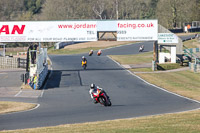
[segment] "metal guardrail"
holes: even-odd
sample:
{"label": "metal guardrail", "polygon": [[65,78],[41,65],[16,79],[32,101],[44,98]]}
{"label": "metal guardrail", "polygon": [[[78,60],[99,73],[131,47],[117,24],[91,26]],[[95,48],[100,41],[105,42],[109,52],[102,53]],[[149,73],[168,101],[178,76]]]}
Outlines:
{"label": "metal guardrail", "polygon": [[195,49],[195,52],[199,52],[199,48],[193,48],[190,49],[183,45],[184,48],[187,48],[183,50],[185,55],[191,57],[189,58],[194,58],[195,60],[195,64],[200,64],[200,57],[194,53],[194,49]]}

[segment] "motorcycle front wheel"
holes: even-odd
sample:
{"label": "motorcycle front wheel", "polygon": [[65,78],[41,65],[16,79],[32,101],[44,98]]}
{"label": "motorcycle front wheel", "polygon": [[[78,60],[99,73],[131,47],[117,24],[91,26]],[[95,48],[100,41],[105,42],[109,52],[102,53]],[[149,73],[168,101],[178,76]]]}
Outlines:
{"label": "motorcycle front wheel", "polygon": [[102,105],[107,106],[106,101],[104,97],[99,97],[99,101]]}

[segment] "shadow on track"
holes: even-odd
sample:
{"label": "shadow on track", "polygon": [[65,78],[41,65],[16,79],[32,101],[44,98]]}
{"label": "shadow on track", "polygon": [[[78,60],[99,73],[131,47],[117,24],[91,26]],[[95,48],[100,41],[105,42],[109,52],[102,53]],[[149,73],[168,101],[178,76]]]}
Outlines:
{"label": "shadow on track", "polygon": [[[81,69],[76,69],[60,70],[52,70],[50,75],[47,81],[46,85],[44,89],[53,89],[62,87],[77,86],[85,86],[82,83],[82,79],[80,75],[80,72],[95,71],[123,71],[127,69],[121,68],[106,68],[96,69],[90,68],[85,70]],[[64,83],[61,81],[65,81],[65,83]]]}
{"label": "shadow on track", "polygon": [[51,88],[51,89],[55,88],[59,88],[62,74],[62,71],[53,71],[55,70],[51,71],[51,76],[48,78],[46,87],[43,89],[46,89]]}
{"label": "shadow on track", "polygon": [[[80,72],[81,71],[100,71],[104,70],[105,71],[118,70],[127,70],[124,68],[103,68],[99,69],[98,67],[98,69],[92,68],[88,68],[84,70],[82,69],[75,69],[61,70],[52,70],[55,71],[68,72],[72,71],[70,72],[75,71],[79,72],[78,71]],[[64,75],[65,77],[65,74]]]}

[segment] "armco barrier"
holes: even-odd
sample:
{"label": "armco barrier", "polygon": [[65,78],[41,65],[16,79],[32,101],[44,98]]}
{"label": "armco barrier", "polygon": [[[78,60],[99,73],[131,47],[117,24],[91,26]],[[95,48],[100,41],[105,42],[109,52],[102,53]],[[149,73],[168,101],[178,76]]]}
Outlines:
{"label": "armco barrier", "polygon": [[46,64],[45,63],[44,68],[39,75],[39,77],[37,79],[37,88],[35,89],[40,89],[44,83],[45,80],[48,73],[48,64]]}
{"label": "armco barrier", "polygon": [[[47,49],[45,48],[41,48],[35,53],[37,53],[36,57],[36,61],[34,62],[35,63],[29,62],[33,64],[30,64],[30,69],[29,74],[30,72],[30,78],[29,76],[30,81],[29,85],[34,89],[40,89],[44,83],[48,73],[48,69],[47,54]],[[33,52],[35,52],[34,50]],[[31,57],[31,54],[30,55]]]}

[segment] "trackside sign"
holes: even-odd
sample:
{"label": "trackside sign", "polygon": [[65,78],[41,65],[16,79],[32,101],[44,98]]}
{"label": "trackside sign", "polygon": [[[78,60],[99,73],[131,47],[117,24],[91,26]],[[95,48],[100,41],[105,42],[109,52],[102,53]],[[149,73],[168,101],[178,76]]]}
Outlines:
{"label": "trackside sign", "polygon": [[178,37],[173,33],[159,33],[158,36],[158,43],[166,43],[164,44],[173,43],[178,43]]}
{"label": "trackside sign", "polygon": [[117,19],[112,21],[16,21],[4,22],[0,22],[0,42],[55,42],[78,41],[98,41],[97,34],[98,31],[112,31],[117,32],[117,41],[142,41],[157,40],[158,34],[157,36],[158,28],[157,20],[122,20],[118,21]]}
{"label": "trackside sign", "polygon": [[17,22],[0,22],[0,42],[50,42],[71,41],[97,41],[97,33],[96,22],[94,21],[39,21],[31,22],[23,21]]}
{"label": "trackside sign", "polygon": [[118,21],[117,24],[117,41],[142,41],[157,40],[158,32],[158,24],[157,20],[124,20],[122,21]]}

